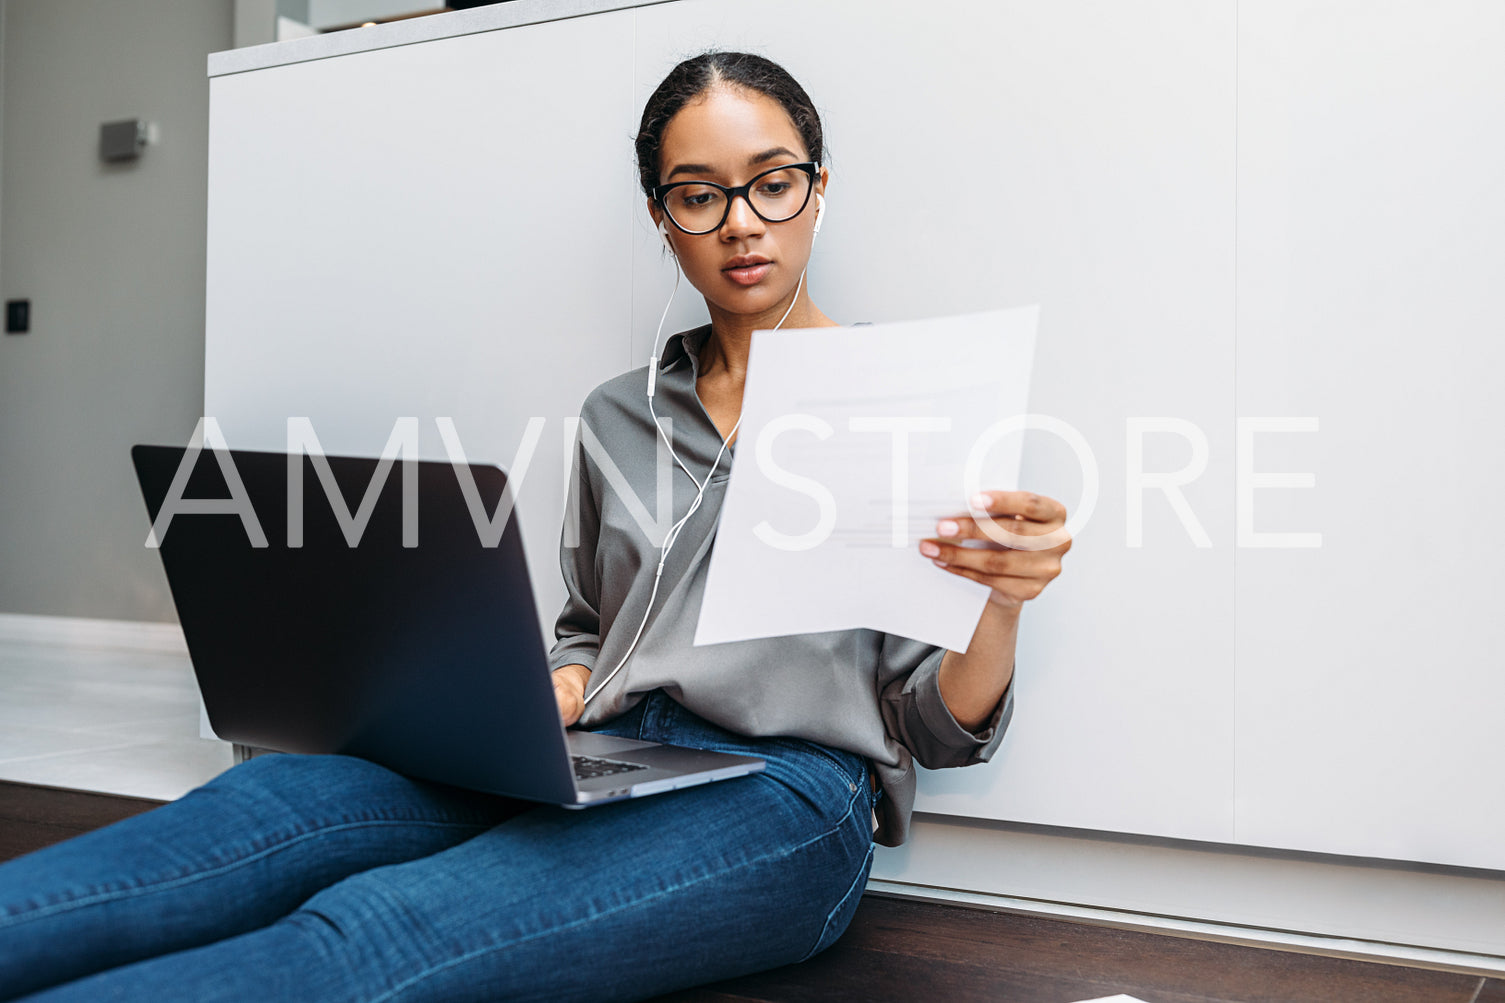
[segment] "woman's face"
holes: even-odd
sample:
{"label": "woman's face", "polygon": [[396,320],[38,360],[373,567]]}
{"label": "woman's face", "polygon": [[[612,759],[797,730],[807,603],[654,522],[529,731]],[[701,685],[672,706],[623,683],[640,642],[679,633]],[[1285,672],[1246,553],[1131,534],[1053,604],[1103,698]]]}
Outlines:
{"label": "woman's face", "polygon": [[[767,223],[755,214],[744,198],[732,199],[728,216],[719,230],[700,235],[688,235],[663,218],[662,210],[650,200],[650,211],[656,226],[662,219],[686,278],[703,294],[711,311],[749,316],[784,311],[810,256],[817,193],[824,192],[826,173],[824,169],[803,212],[785,222]],[[768,168],[810,160],[797,128],[777,100],[736,86],[716,85],[698,100],[685,106],[667,123],[660,146],[659,183],[706,179],[729,187],[741,185]]]}

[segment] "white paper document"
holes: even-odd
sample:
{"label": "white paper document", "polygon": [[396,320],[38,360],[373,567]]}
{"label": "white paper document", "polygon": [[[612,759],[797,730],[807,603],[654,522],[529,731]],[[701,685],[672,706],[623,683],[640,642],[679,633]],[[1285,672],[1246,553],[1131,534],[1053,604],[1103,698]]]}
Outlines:
{"label": "white paper document", "polygon": [[866,627],[964,652],[986,604],[988,588],[935,566],[917,550],[920,539],[934,536],[937,518],[968,513],[967,500],[976,489],[1016,489],[1039,308],[1027,308],[859,327],[761,331],[753,335],[739,429],[695,637],[697,645],[790,634]]}

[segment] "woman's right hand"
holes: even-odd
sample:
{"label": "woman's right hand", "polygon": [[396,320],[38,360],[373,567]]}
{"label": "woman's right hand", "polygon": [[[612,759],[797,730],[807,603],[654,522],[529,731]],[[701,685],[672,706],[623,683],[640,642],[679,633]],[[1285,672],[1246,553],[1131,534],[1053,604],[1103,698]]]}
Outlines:
{"label": "woman's right hand", "polygon": [[590,676],[590,669],[581,664],[569,664],[554,670],[552,676],[554,690],[563,723],[567,728],[576,723],[583,712],[585,689]]}

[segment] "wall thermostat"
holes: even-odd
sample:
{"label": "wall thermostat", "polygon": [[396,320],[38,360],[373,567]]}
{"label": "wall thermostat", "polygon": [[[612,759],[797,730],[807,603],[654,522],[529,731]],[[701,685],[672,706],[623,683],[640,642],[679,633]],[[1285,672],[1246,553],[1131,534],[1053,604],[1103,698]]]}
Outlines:
{"label": "wall thermostat", "polygon": [[119,161],[137,159],[150,138],[150,125],[145,121],[138,118],[103,123],[100,128],[100,158],[105,161]]}

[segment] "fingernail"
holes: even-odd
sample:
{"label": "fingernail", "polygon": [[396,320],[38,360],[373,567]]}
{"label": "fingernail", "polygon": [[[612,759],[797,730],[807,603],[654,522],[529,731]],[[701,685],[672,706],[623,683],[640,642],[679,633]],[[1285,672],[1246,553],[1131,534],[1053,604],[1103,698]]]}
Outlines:
{"label": "fingernail", "polygon": [[984,493],[977,493],[972,496],[970,500],[972,507],[980,509],[987,509],[991,503],[990,496]]}
{"label": "fingernail", "polygon": [[920,543],[920,551],[924,556],[933,558],[938,556],[940,552],[939,547],[935,544],[928,541],[925,541]]}
{"label": "fingernail", "polygon": [[951,520],[942,520],[937,523],[937,535],[949,537],[957,535],[959,529],[958,522]]}

